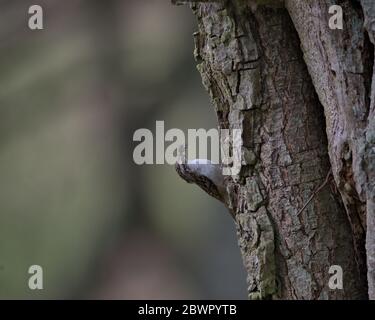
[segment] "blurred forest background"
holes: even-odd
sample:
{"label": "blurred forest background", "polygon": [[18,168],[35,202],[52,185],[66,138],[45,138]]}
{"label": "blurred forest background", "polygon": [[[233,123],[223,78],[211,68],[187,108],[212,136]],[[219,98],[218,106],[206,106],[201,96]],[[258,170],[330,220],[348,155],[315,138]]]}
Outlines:
{"label": "blurred forest background", "polygon": [[[214,128],[216,123],[207,95],[204,90],[192,56],[195,21],[189,7],[173,7],[168,0],[68,0],[0,0],[0,299],[15,298],[185,299],[246,298],[246,281],[232,220],[224,207],[195,186],[186,184],[175,172],[173,166],[163,165],[136,166],[133,161],[133,132],[139,128],[148,128],[155,133],[155,120],[164,120],[167,128]],[[44,8],[44,31],[31,31],[28,27],[28,7],[37,3]],[[44,273],[44,290],[31,291],[28,287],[28,267],[33,264],[42,265]]]}

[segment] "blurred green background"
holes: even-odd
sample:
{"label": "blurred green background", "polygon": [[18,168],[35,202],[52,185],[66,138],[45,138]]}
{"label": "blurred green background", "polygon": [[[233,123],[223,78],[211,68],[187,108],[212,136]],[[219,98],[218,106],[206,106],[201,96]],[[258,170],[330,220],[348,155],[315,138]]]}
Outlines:
{"label": "blurred green background", "polygon": [[[156,120],[164,120],[167,128],[215,128],[216,121],[206,93],[203,88],[192,56],[195,21],[189,8],[172,6],[169,0],[66,0],[0,0],[0,298],[129,299],[246,299],[246,281],[232,220],[224,207],[195,186],[186,184],[169,165],[136,166],[133,161],[133,133],[139,128],[148,128],[154,133]],[[44,8],[44,31],[31,31],[28,27],[28,7],[37,3]],[[34,264],[42,266],[44,273],[44,289],[31,291],[28,287],[28,267]]]}

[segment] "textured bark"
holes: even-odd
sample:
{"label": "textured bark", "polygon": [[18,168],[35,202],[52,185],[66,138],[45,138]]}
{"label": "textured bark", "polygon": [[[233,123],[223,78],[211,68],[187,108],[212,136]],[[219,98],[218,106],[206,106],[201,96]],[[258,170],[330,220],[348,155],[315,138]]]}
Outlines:
{"label": "textured bark", "polygon": [[[361,269],[361,274],[366,272],[365,258],[366,214],[367,216],[367,251],[369,292],[370,298],[374,298],[374,261],[374,202],[374,121],[373,92],[370,99],[371,81],[373,69],[373,47],[364,28],[364,14],[359,2],[346,0],[340,3],[345,13],[345,26],[343,30],[331,30],[324,21],[329,21],[328,8],[336,2],[327,0],[309,1],[287,0],[286,5],[290,14],[299,33],[306,63],[317,93],[325,111],[329,146],[329,153],[334,177],[346,208],[354,236],[356,251],[356,257]],[[365,7],[366,25],[371,25],[371,14],[375,13],[374,1],[362,1]],[[373,43],[373,36],[370,31],[370,38]]]}
{"label": "textured bark", "polygon": [[[373,6],[369,0],[364,15],[359,2],[341,1],[348,18],[345,30],[328,30],[328,6],[334,2],[323,0],[305,1],[295,0],[279,1],[264,1],[262,6],[253,1],[233,1],[195,2],[191,4],[198,21],[199,30],[194,36],[196,48],[194,53],[203,82],[211,97],[217,115],[219,127],[226,129],[242,129],[242,166],[239,175],[225,178],[226,204],[235,217],[240,248],[248,272],[249,298],[300,299],[367,299],[366,258],[365,246],[366,228],[374,231],[374,112],[373,99],[375,88],[371,89],[373,57],[372,34],[369,38],[363,28],[366,19],[367,30],[371,30]],[[374,295],[373,287],[374,269],[374,234],[367,231],[367,258],[370,297]],[[328,286],[331,265],[340,265],[344,273],[344,289],[332,291]],[[332,168],[334,180],[322,186]],[[313,194],[312,201],[301,211]]]}

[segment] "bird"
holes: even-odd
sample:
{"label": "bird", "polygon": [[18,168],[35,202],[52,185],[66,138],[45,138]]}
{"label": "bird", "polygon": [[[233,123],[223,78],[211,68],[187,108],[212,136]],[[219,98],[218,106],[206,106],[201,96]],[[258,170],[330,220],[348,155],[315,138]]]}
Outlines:
{"label": "bird", "polygon": [[204,159],[196,159],[183,162],[176,161],[175,168],[180,177],[189,183],[193,183],[197,185],[207,193],[211,196],[224,203],[225,203],[225,195],[226,193],[224,185],[224,179],[221,168],[221,165],[212,163],[210,160]]}

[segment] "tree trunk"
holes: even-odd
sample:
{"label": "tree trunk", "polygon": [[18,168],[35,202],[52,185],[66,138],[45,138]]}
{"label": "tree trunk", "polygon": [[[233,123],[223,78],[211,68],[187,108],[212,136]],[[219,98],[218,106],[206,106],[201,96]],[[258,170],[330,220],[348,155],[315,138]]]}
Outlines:
{"label": "tree trunk", "polygon": [[[375,299],[375,218],[374,214],[375,136],[375,88],[371,86],[373,77],[375,17],[375,1],[333,0],[270,0],[264,1],[227,0],[223,1],[189,1],[198,21],[198,31],[195,35],[195,55],[204,85],[211,96],[220,129],[242,129],[242,165],[239,175],[225,177],[226,204],[235,218],[239,243],[248,276],[249,298],[255,299]],[[329,7],[334,4],[342,5],[344,13],[344,28],[336,30],[329,29]],[[330,266],[339,265],[343,271],[343,289],[333,289],[329,287]]]}

